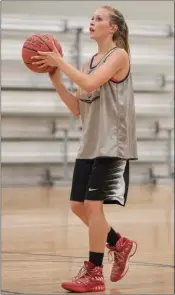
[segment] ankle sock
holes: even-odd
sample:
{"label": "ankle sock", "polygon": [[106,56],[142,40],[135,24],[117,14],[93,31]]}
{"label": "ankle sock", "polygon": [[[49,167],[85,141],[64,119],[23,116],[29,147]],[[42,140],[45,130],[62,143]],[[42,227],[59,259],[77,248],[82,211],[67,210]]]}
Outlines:
{"label": "ankle sock", "polygon": [[120,234],[116,233],[114,229],[113,230],[112,226],[108,234],[107,239],[107,243],[111,246],[115,246],[120,237],[121,237]]}
{"label": "ankle sock", "polygon": [[104,255],[104,253],[91,252],[90,250],[89,255],[89,262],[93,263],[95,266],[102,266],[103,259]]}

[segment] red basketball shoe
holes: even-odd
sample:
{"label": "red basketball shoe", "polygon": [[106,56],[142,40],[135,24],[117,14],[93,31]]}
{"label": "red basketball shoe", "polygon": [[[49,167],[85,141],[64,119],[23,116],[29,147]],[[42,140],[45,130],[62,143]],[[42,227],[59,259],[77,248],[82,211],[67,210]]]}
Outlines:
{"label": "red basketball shoe", "polygon": [[123,278],[126,274],[129,268],[129,260],[135,253],[137,249],[137,243],[124,237],[120,237],[116,244],[117,245],[112,247],[108,244],[106,245],[109,250],[109,255],[112,254],[114,254],[114,261],[111,272],[110,279],[112,282],[116,282]]}
{"label": "red basketball shoe", "polygon": [[69,282],[63,282],[62,284],[62,288],[69,291],[76,292],[84,293],[87,292],[96,292],[105,291],[106,288],[105,285],[102,269],[104,268],[96,266],[90,262],[86,262],[85,260],[84,265],[80,270],[77,276],[73,278],[73,280]]}

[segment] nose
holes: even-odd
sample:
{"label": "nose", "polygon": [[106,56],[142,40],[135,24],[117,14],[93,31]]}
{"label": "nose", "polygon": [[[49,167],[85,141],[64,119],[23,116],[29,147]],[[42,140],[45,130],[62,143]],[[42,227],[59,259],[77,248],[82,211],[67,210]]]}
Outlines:
{"label": "nose", "polygon": [[94,26],[94,22],[93,19],[90,23],[90,26]]}
{"label": "nose", "polygon": [[92,23],[90,23],[90,28],[94,29],[94,24]]}

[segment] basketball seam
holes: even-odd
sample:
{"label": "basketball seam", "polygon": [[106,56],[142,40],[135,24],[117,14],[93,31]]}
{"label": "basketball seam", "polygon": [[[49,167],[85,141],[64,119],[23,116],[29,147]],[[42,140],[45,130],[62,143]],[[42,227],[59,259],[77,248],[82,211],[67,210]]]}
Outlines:
{"label": "basketball seam", "polygon": [[38,36],[39,39],[44,42],[50,51],[52,51],[50,47],[48,45],[42,38],[43,37]]}
{"label": "basketball seam", "polygon": [[[51,52],[52,51],[50,47],[49,48],[48,44],[42,39],[43,38],[38,35],[34,34],[33,36],[35,36],[41,40],[48,48]],[[27,49],[29,48],[25,47],[23,47]],[[33,50],[34,51],[38,52],[39,51]],[[31,48],[31,50],[32,50],[32,49]]]}
{"label": "basketball seam", "polygon": [[[38,37],[48,48],[52,53],[52,50],[49,46],[45,41],[46,40],[41,39],[43,38],[38,35],[32,35]],[[55,40],[53,36],[54,45],[55,44]],[[26,47],[25,47],[23,48],[30,49]],[[34,49],[33,51],[35,51]],[[36,52],[38,52],[37,50]],[[31,50],[32,50],[32,49],[31,48]]]}
{"label": "basketball seam", "polygon": [[[41,37],[37,35],[33,35],[33,36],[37,36],[48,48],[51,52],[52,51],[48,45],[42,38],[43,37]],[[24,48],[35,52],[39,52],[36,50],[32,49],[25,46],[22,47]],[[32,65],[32,63],[25,63],[26,65],[29,64],[27,65]],[[46,70],[50,67],[48,66],[44,69]]]}
{"label": "basketball seam", "polygon": [[[36,50],[28,48],[29,47],[23,46],[23,48],[36,52],[38,52]],[[32,63],[25,62],[26,65],[32,65]],[[49,68],[49,67],[48,65],[45,69],[45,70]]]}
{"label": "basketball seam", "polygon": [[[40,39],[43,43],[47,45],[44,41],[43,39],[42,41],[42,39],[39,35],[35,34],[31,35],[34,36]],[[28,41],[26,42],[31,42],[29,41]],[[49,47],[49,49],[50,49],[50,48]]]}
{"label": "basketball seam", "polygon": [[[42,39],[42,37],[38,36],[40,40],[41,40],[47,45],[48,49],[52,52],[52,50],[49,46],[45,41],[45,40]],[[53,36],[54,45],[55,44],[55,40]],[[54,68],[54,67],[53,66],[53,68]]]}
{"label": "basketball seam", "polygon": [[39,52],[36,50],[32,49],[25,46],[22,47],[24,48],[35,52]]}

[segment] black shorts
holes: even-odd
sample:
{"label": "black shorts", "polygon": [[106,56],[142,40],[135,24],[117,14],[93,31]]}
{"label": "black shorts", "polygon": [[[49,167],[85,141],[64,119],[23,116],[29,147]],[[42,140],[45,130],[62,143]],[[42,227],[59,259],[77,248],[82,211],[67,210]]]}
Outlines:
{"label": "black shorts", "polygon": [[129,160],[125,160],[118,158],[100,158],[102,157],[94,159],[77,159],[75,165],[73,176],[72,186],[70,200],[73,201],[84,202],[84,200],[103,201],[104,204],[117,204],[125,206],[127,198],[129,183]]}

